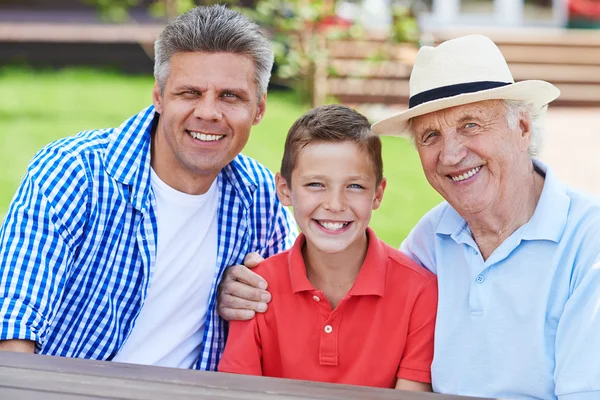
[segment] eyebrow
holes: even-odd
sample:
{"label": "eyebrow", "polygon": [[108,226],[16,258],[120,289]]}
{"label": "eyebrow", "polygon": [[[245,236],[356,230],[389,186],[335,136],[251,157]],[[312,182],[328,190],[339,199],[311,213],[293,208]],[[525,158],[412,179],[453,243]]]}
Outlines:
{"label": "eyebrow", "polygon": [[[330,176],[319,174],[314,174],[316,175],[312,175],[304,176],[301,178],[304,180],[326,180],[330,178]],[[348,181],[349,180],[367,180],[369,179],[368,175],[353,175],[346,177]]]}
{"label": "eyebrow", "polygon": [[[243,88],[222,88],[217,90],[222,94],[223,92],[236,94],[243,96],[250,96],[247,90]],[[201,87],[187,84],[182,85],[174,88],[175,92],[186,91],[195,91],[202,92],[207,89]]]}

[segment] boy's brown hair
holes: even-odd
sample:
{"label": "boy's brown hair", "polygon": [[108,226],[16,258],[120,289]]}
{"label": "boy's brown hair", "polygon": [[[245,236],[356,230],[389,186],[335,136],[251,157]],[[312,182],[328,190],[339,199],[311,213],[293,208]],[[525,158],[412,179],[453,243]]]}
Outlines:
{"label": "boy's brown hair", "polygon": [[280,173],[290,186],[292,173],[296,165],[298,155],[303,148],[312,143],[319,142],[343,142],[348,141],[356,144],[367,153],[373,164],[376,178],[376,185],[380,184],[383,179],[383,165],[381,151],[381,141],[378,135],[372,132],[371,125],[366,117],[351,108],[341,105],[334,104],[317,107],[305,113],[293,124],[288,133],[285,145]]}

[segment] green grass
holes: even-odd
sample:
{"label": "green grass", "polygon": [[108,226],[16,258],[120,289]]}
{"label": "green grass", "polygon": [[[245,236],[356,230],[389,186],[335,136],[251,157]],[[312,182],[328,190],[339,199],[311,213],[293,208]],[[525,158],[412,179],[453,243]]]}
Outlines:
{"label": "green grass", "polygon": [[[33,72],[26,69],[2,69],[0,73],[0,175],[0,219],[4,215],[32,156],[43,146],[56,139],[74,134],[82,130],[116,126],[152,102],[150,95],[153,79],[147,76],[135,77],[104,72],[83,70],[65,70],[58,72]],[[384,138],[384,166],[388,184],[382,207],[375,212],[371,224],[381,238],[396,247],[423,214],[440,201],[440,197],[430,188],[423,175],[416,153],[406,140],[395,138]],[[295,119],[309,108],[300,103],[296,94],[289,92],[271,92],[268,98],[266,117],[253,131],[244,153],[257,159],[274,171],[278,171],[286,133]]]}

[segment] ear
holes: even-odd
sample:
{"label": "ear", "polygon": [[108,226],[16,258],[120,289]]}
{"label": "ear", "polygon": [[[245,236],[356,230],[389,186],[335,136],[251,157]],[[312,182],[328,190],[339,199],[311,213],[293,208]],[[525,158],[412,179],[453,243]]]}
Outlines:
{"label": "ear", "polygon": [[152,98],[154,106],[156,110],[161,115],[163,111],[162,106],[162,96],[160,92],[160,88],[158,82],[155,82],[152,93]]}
{"label": "ear", "polygon": [[291,190],[288,184],[286,179],[278,172],[276,175],[275,180],[277,194],[280,201],[284,206],[292,206],[291,195]]}
{"label": "ear", "polygon": [[521,150],[526,151],[529,147],[531,140],[531,130],[532,128],[531,119],[528,113],[525,112],[520,115],[519,124],[520,141],[522,145],[520,146]]}
{"label": "ear", "polygon": [[385,177],[384,177],[376,189],[375,198],[373,199],[372,210],[375,210],[379,208],[381,204],[386,186],[387,185],[387,181]]}
{"label": "ear", "polygon": [[262,119],[266,110],[266,103],[267,95],[268,94],[264,93],[258,103],[257,108],[257,112],[255,118],[252,125],[256,125],[261,122]]}

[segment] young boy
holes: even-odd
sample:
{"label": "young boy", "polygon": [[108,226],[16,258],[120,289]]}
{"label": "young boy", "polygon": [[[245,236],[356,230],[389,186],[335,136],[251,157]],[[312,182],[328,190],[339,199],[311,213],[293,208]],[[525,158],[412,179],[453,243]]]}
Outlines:
{"label": "young boy", "polygon": [[269,282],[272,300],[267,311],[251,320],[231,322],[226,347],[219,366],[219,371],[246,374],[412,390],[431,390],[430,366],[433,354],[433,338],[437,304],[437,288],[435,276],[398,251],[379,240],[368,226],[372,211],[380,206],[386,184],[383,174],[380,139],[371,131],[368,119],[351,109],[338,104],[314,108],[298,119],[290,129],[286,142],[281,171],[276,177],[277,194],[284,205],[293,207],[295,219],[302,231],[293,248],[265,260],[254,270]]}

